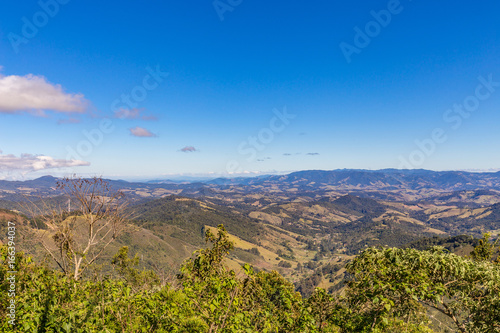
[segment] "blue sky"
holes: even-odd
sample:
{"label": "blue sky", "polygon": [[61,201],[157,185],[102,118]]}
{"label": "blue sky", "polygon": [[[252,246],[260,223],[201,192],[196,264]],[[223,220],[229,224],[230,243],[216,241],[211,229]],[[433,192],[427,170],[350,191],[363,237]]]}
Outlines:
{"label": "blue sky", "polygon": [[500,35],[500,3],[488,0],[480,4],[421,1],[256,1],[236,0],[204,1],[109,1],[43,0],[2,3],[0,28],[0,178],[33,178],[41,175],[74,173],[127,179],[168,178],[174,175],[223,175],[270,173],[309,169],[364,168],[423,168],[437,170],[475,169],[483,170],[500,168]]}

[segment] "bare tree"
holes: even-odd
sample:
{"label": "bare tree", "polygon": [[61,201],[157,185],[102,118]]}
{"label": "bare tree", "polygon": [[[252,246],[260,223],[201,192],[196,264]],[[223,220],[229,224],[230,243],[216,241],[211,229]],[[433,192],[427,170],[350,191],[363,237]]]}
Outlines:
{"label": "bare tree", "polygon": [[126,221],[129,216],[126,212],[127,202],[123,199],[124,195],[121,191],[116,191],[111,188],[108,182],[99,177],[87,179],[72,177],[74,178],[65,178],[57,183],[57,188],[65,193],[71,202],[72,212],[64,208],[54,208],[42,201],[42,206],[31,204],[31,215],[37,220],[48,226],[47,230],[39,233],[39,242],[64,273],[76,280],[80,279],[82,275],[103,253],[108,246],[123,232],[126,225]]}

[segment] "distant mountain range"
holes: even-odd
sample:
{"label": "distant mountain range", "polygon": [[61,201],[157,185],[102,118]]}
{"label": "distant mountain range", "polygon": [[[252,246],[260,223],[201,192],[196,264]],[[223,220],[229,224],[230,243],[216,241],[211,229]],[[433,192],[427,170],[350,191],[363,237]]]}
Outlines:
{"label": "distant mountain range", "polygon": [[413,170],[384,169],[382,170],[352,170],[347,169],[330,171],[318,170],[313,170],[294,172],[286,175],[249,178],[236,178],[232,179],[220,178],[210,181],[207,183],[221,185],[232,185],[236,184],[245,185],[253,185],[269,183],[286,183],[312,187],[320,185],[328,185],[347,188],[393,189],[407,189],[416,190],[424,188],[433,188],[447,190],[462,190],[483,188],[500,190],[500,172],[479,173],[460,171],[433,171],[421,169]]}
{"label": "distant mountain range", "polygon": [[[500,191],[500,172],[490,172],[480,173],[461,171],[400,170],[396,169],[370,170],[355,170],[346,169],[329,171],[319,170],[311,170],[295,172],[284,175],[269,175],[254,177],[220,178],[205,181],[187,182],[164,180],[157,180],[145,182],[129,182],[121,180],[107,180],[113,187],[123,190],[133,196],[142,197],[162,197],[169,194],[186,195],[204,195],[208,192],[231,188],[243,193],[264,191],[311,192],[339,191],[344,192],[394,192],[409,191],[418,196],[421,192],[423,197],[437,195],[444,192],[452,192],[472,190],[487,190]],[[10,181],[0,180],[0,199],[11,200],[20,195],[55,195],[57,178],[46,176],[37,179],[25,181]]]}

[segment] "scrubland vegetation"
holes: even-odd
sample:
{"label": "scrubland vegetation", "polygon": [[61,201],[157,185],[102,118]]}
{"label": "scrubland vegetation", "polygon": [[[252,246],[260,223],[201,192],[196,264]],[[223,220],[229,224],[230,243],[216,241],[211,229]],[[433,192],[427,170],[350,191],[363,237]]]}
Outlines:
{"label": "scrubland vegetation", "polygon": [[210,246],[196,252],[183,264],[174,280],[167,282],[154,272],[136,269],[138,257],[130,258],[127,247],[121,248],[108,265],[113,268],[109,274],[88,274],[79,279],[51,268],[45,262],[36,262],[21,253],[16,254],[16,326],[9,324],[6,274],[10,270],[7,265],[8,251],[6,246],[1,248],[2,263],[0,267],[1,291],[1,328],[3,332],[433,332],[428,310],[435,309],[448,318],[449,331],[470,332],[500,332],[500,265],[492,260],[496,249],[485,236],[467,259],[437,247],[424,251],[413,249],[381,248],[368,248],[347,265],[349,278],[343,291],[333,296],[318,287],[309,298],[303,298],[294,288],[292,284],[275,271],[256,271],[249,265],[244,265],[242,273],[227,268],[223,262],[233,247],[222,224],[215,233],[206,230],[206,239]]}

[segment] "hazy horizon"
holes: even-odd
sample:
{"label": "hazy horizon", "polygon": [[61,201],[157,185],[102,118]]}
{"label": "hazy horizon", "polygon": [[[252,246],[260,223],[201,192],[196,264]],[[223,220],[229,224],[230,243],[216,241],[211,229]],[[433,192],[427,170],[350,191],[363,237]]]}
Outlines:
{"label": "hazy horizon", "polygon": [[[254,172],[243,173],[227,175],[229,174],[217,174],[213,173],[201,174],[167,174],[148,177],[144,177],[139,175],[123,176],[125,177],[111,175],[95,174],[71,174],[45,173],[41,174],[31,173],[31,177],[6,178],[0,180],[15,181],[24,181],[33,180],[48,176],[58,178],[72,177],[74,176],[86,178],[99,177],[112,180],[122,180],[130,182],[140,182],[163,181],[183,181],[187,182],[194,181],[203,181],[212,180],[220,178],[225,178],[229,179],[234,178],[247,178],[267,176],[278,175],[285,175],[297,172],[316,171],[361,171],[380,172],[388,169],[345,169],[334,169],[330,170],[322,169],[292,170],[288,171],[262,172],[263,173]],[[495,173],[500,172],[500,168],[498,169],[488,169],[482,170],[474,169],[452,170],[411,169],[393,169],[400,171],[415,171],[422,170],[436,172],[459,172],[482,173]]]}

